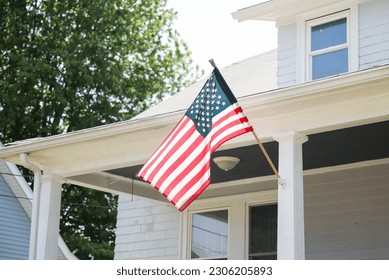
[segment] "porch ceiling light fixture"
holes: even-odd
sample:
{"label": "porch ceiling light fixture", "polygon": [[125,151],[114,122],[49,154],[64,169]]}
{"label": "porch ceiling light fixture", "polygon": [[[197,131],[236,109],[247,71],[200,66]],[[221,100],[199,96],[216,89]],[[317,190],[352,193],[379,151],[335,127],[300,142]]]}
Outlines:
{"label": "porch ceiling light fixture", "polygon": [[220,156],[222,157],[217,157],[213,159],[213,160],[217,166],[221,169],[225,171],[228,171],[232,169],[239,163],[240,159],[235,157],[225,156]]}

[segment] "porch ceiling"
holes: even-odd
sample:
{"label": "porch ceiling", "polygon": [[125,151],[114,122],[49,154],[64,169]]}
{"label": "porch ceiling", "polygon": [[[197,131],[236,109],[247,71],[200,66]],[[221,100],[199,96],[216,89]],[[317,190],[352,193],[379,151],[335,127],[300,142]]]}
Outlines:
{"label": "porch ceiling", "polygon": [[[303,167],[305,171],[329,167],[340,166],[360,162],[365,162],[383,159],[389,159],[389,150],[387,146],[389,142],[389,121],[376,123],[309,135],[309,141],[303,145]],[[262,153],[257,145],[249,145],[242,147],[217,151],[213,154],[212,158],[220,156],[234,156],[240,158],[239,164],[232,170],[226,172],[218,168],[212,161],[211,165],[212,183],[200,198],[205,198],[251,192],[262,190],[275,189],[277,185],[273,172]],[[138,195],[166,202],[165,198],[149,185],[135,178],[135,175],[143,165],[131,166],[108,170],[99,173],[70,177],[70,181],[98,186],[103,190],[107,190]],[[275,165],[278,166],[278,142],[271,142],[263,144]]]}
{"label": "porch ceiling", "polygon": [[[373,160],[389,158],[389,121],[377,123],[309,135],[309,141],[303,144],[303,156],[304,170],[307,170]],[[240,158],[240,161],[235,168],[227,172],[218,168],[212,160],[211,166],[212,182],[213,184],[258,177],[270,176],[274,174],[257,144],[242,147],[218,151],[213,154],[211,158],[222,156],[232,156]],[[109,170],[105,172],[126,178],[133,178],[142,165],[133,166]],[[264,144],[266,149],[274,164],[278,166],[278,142],[269,142]]]}

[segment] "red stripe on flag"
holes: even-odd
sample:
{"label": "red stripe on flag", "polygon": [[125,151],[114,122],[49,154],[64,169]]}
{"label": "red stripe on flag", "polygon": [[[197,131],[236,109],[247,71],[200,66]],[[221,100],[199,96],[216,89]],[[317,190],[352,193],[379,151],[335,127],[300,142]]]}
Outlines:
{"label": "red stripe on flag", "polygon": [[239,107],[233,108],[232,106],[228,108],[223,112],[230,110],[229,112],[224,115],[220,118],[216,120],[213,124],[213,126],[217,126],[218,125],[227,119],[236,115],[238,115],[243,112],[241,107]]}
{"label": "red stripe on flag", "polygon": [[188,199],[179,209],[181,212],[185,210],[200,194],[207,188],[210,183],[210,177],[208,180],[204,182],[197,192]]}
{"label": "red stripe on flag", "polygon": [[[202,135],[198,133],[198,136],[195,141],[191,144],[189,148],[185,150],[185,152],[180,155],[175,161],[161,176],[156,184],[157,189],[161,188],[160,187],[167,178],[172,175],[172,173],[180,167],[185,161],[185,159],[189,158],[192,153],[197,152],[195,151],[199,145],[204,139]],[[168,194],[169,193],[168,189],[172,187],[177,183],[175,183],[179,177],[177,176],[175,180],[173,180],[170,184],[171,187],[169,187],[163,192]],[[189,166],[193,167],[193,163],[192,161],[183,171],[186,175],[191,169],[188,170]],[[196,133],[196,131],[193,132]]]}
{"label": "red stripe on flag", "polygon": [[155,166],[153,170],[150,174],[151,175],[147,176],[150,181],[153,181],[158,172],[165,166],[166,162],[184,143],[186,143],[188,138],[196,131],[196,127],[195,126],[191,126],[188,131],[186,131],[184,135],[180,138],[175,140],[179,140],[173,145],[169,145],[162,151],[166,154],[164,156],[160,158],[160,162]]}
{"label": "red stripe on flag", "polygon": [[254,130],[253,129],[250,125],[250,127],[239,129],[241,130],[234,131],[234,132],[229,134],[222,138],[218,141],[216,142],[212,142],[212,144],[211,153],[212,153],[225,142],[240,135]]}
{"label": "red stripe on flag", "polygon": [[190,119],[185,116],[184,116],[169,134],[166,138],[152,155],[149,159],[144,165],[137,175],[138,177],[143,178],[147,172],[149,167],[153,165],[159,158],[159,157],[163,152],[166,145],[176,138],[177,135],[181,130],[187,124]]}
{"label": "red stripe on flag", "polygon": [[253,130],[253,129],[249,123],[247,117],[240,113],[237,115],[234,113],[237,111],[241,111],[239,107],[225,115],[221,119],[216,122],[212,128],[212,134],[211,153],[215,151],[219,146],[230,139]]}
{"label": "red stripe on flag", "polygon": [[[163,193],[166,193],[168,197],[172,190],[176,188],[185,178],[189,179],[188,176],[189,176],[191,171],[195,169],[198,166],[204,161],[204,158],[209,158],[211,157],[206,157],[206,154],[209,153],[209,147],[206,145],[203,150],[202,150],[198,152],[196,151],[198,154],[194,160],[178,175],[177,176],[166,189]],[[193,180],[193,178],[197,178],[198,174],[200,173],[202,169],[201,168],[199,172],[198,173],[193,175],[194,177],[189,181]],[[202,175],[202,173],[200,177],[201,179]]]}
{"label": "red stripe on flag", "polygon": [[245,117],[238,119],[234,119],[232,118],[229,120],[223,123],[221,123],[215,126],[213,126],[212,131],[213,131],[212,135],[212,139],[214,139],[216,138],[226,130],[232,128],[236,127],[236,129],[240,129],[249,126],[249,124],[245,125],[241,125],[248,123],[248,121],[246,117]]}
{"label": "red stripe on flag", "polygon": [[[194,188],[201,178],[207,173],[210,168],[210,163],[211,162],[207,161],[198,173],[176,194],[172,200],[171,200],[174,205],[176,205],[179,200],[192,188]],[[193,198],[194,200],[193,196],[197,196],[200,195],[199,191],[200,189],[204,189],[208,186],[210,181],[210,177],[208,177],[188,200]]]}
{"label": "red stripe on flag", "polygon": [[[139,173],[144,173],[143,175],[147,175],[152,170],[155,168],[155,164],[159,163],[162,157],[163,159],[166,155],[166,151],[173,142],[177,141],[178,137],[178,136],[187,125],[189,121],[187,118],[183,117],[180,121],[179,123],[164,141],[158,148],[151,158],[149,158],[142,169]],[[142,172],[142,170],[145,170],[145,172]]]}

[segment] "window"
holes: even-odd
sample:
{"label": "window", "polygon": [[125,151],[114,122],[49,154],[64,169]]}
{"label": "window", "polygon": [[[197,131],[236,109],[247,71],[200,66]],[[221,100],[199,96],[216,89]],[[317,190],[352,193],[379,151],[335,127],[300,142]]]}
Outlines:
{"label": "window", "polygon": [[189,206],[187,210],[182,213],[181,218],[181,259],[229,259],[233,260],[256,259],[276,259],[277,221],[277,189],[272,189],[258,192],[226,196],[197,200]]}
{"label": "window", "polygon": [[266,205],[264,206],[253,206],[249,207],[249,254],[248,258],[251,260],[277,260],[277,205]]}
{"label": "window", "polygon": [[307,24],[307,39],[308,59],[309,79],[313,80],[344,73],[349,71],[350,52],[349,47],[350,43],[349,36],[349,12],[348,11],[308,21]]}
{"label": "window", "polygon": [[217,211],[194,213],[192,215],[192,222],[191,245],[191,259],[227,259],[228,235],[228,210],[219,210]]}

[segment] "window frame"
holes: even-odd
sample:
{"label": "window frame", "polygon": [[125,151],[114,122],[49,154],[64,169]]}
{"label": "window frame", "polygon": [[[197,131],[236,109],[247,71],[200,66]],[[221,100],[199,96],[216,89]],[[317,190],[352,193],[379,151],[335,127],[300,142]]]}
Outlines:
{"label": "window frame", "polygon": [[[211,260],[224,259],[224,258],[228,259],[228,252],[229,250],[228,245],[230,238],[230,222],[229,218],[230,214],[230,210],[229,207],[223,207],[221,208],[207,209],[195,211],[192,211],[189,216],[188,231],[188,250],[187,254],[186,259],[191,260]],[[211,212],[219,211],[223,211],[224,210],[228,211],[227,212],[227,219],[228,223],[227,224],[227,252],[226,256],[222,256],[222,255],[206,258],[193,258],[191,257],[192,247],[192,236],[193,230],[192,232],[193,220],[193,215],[195,214]]]}
{"label": "window frame", "polygon": [[[245,248],[247,249],[246,253],[246,259],[249,260],[250,254],[250,248],[249,250],[250,244],[250,208],[253,207],[258,207],[272,205],[278,205],[278,203],[276,200],[275,202],[263,203],[256,203],[254,202],[250,203],[246,203],[246,220],[247,218],[246,225],[246,234],[247,232]],[[271,254],[269,253],[264,253],[263,256],[267,255],[265,254]],[[278,215],[277,217],[277,225],[278,223]],[[278,255],[276,250],[275,254]]]}
{"label": "window frame", "polygon": [[[339,12],[335,14],[329,15],[319,18],[310,20],[306,22],[306,50],[307,48],[306,66],[308,70],[306,73],[307,75],[307,80],[313,80],[313,57],[319,55],[323,54],[327,54],[340,50],[348,49],[347,50],[348,59],[347,72],[349,72],[351,68],[350,49],[350,10]],[[344,18],[346,19],[346,43],[341,44],[313,51],[311,50],[312,28],[313,27],[324,24],[336,21]],[[326,76],[325,79],[330,76]]]}
{"label": "window frame", "polygon": [[[327,6],[321,9],[308,12],[300,15],[297,19],[297,71],[298,69],[297,80],[300,83],[312,81],[312,72],[310,58],[310,54],[311,32],[310,27],[334,21],[338,19],[343,18],[347,15],[347,33],[348,55],[348,71],[346,73],[358,70],[359,66],[358,17],[358,3],[335,3],[337,4]],[[337,46],[331,51],[334,51]]]}
{"label": "window frame", "polygon": [[[195,213],[208,212],[222,210],[228,210],[228,234],[227,255],[227,259],[240,260],[247,260],[249,250],[248,246],[249,242],[248,224],[249,220],[248,213],[248,205],[255,205],[257,206],[277,203],[277,189],[272,189],[253,193],[249,193],[219,197],[205,199],[195,200],[186,210],[181,213],[180,230],[180,259],[191,260],[191,256],[192,214]],[[195,260],[202,260],[200,259],[192,259]]]}

